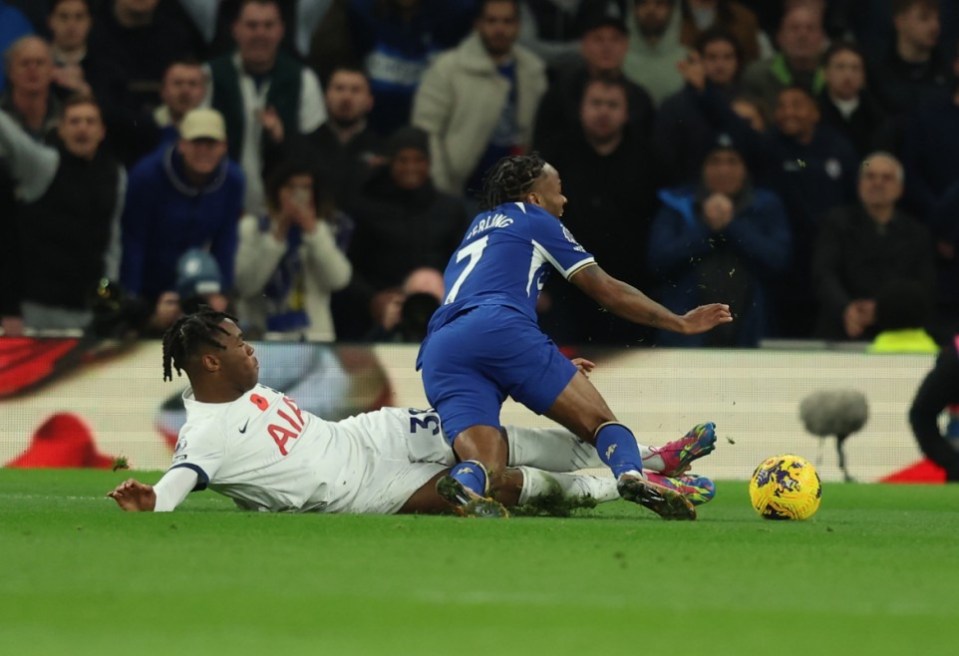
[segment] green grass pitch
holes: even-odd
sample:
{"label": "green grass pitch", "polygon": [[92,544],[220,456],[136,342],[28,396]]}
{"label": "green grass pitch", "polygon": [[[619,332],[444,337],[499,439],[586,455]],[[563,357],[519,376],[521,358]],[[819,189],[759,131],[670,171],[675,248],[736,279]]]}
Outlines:
{"label": "green grass pitch", "polygon": [[[0,653],[68,655],[305,654],[524,654],[799,654],[959,654],[959,486],[825,485],[821,511],[810,522],[764,522],[749,506],[744,482],[720,482],[716,499],[702,508],[697,522],[669,523],[624,502],[611,503],[567,519],[533,518],[487,521],[440,517],[273,515],[237,512],[229,501],[210,492],[195,495],[173,514],[125,514],[102,495],[128,474],[96,471],[0,471]],[[152,482],[160,475],[140,472],[139,479]]]}

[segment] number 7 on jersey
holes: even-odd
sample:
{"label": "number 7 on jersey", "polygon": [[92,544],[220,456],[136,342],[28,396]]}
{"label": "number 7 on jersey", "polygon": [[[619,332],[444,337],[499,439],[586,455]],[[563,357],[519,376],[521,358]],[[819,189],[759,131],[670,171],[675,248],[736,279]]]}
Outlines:
{"label": "number 7 on jersey", "polygon": [[468,257],[469,259],[463,272],[460,274],[451,288],[445,300],[444,304],[449,304],[454,302],[460,288],[468,276],[478,263],[488,243],[489,237],[488,235],[468,245],[458,251],[456,255],[456,264],[460,263],[464,258]]}

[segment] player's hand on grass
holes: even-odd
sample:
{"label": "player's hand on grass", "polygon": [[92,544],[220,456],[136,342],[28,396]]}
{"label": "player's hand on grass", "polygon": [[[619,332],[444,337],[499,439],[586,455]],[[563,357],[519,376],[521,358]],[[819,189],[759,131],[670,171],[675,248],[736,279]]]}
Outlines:
{"label": "player's hand on grass", "polygon": [[731,323],[733,319],[728,305],[717,303],[697,307],[691,310],[681,317],[683,329],[681,334],[697,334],[705,332],[715,327],[720,324]]}
{"label": "player's hand on grass", "polygon": [[125,511],[153,511],[156,503],[156,495],[152,486],[140,482],[134,479],[128,479],[106,495],[115,500],[119,507]]}

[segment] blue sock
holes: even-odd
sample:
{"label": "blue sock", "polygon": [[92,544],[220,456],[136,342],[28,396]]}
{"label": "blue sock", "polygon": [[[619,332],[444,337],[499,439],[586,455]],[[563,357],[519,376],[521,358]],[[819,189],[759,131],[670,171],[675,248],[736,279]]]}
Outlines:
{"label": "blue sock", "polygon": [[487,496],[487,477],[485,468],[476,461],[468,460],[457,464],[452,467],[450,472],[450,476],[467,488],[480,496]]}
{"label": "blue sock", "polygon": [[596,433],[595,444],[600,459],[609,466],[616,478],[628,471],[642,472],[642,459],[638,445],[631,431],[624,425],[617,423],[610,423],[601,427]]}

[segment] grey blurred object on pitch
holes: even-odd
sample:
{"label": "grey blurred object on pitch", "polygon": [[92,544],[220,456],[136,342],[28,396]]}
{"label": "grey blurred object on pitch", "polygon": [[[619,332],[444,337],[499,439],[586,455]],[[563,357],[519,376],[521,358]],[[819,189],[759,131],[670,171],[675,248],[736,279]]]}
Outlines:
{"label": "grey blurred object on pitch", "polygon": [[848,437],[862,428],[868,419],[868,406],[865,395],[861,391],[850,389],[840,389],[838,390],[821,390],[814,392],[803,399],[800,405],[800,417],[809,432],[821,438],[836,436],[839,465],[847,483],[854,480],[848,473],[842,444]]}

